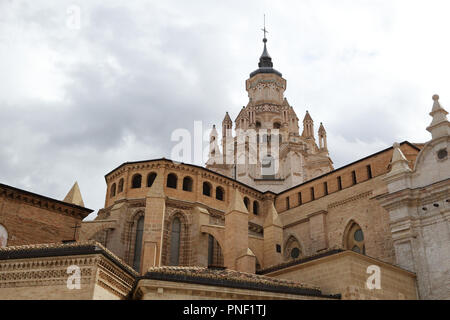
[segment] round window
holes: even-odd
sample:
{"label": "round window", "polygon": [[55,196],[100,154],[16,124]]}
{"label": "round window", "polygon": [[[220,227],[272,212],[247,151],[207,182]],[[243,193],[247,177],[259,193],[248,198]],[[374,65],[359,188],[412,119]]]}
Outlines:
{"label": "round window", "polygon": [[298,258],[300,254],[300,252],[299,248],[293,248],[291,251],[291,257],[294,259]]}
{"label": "round window", "polygon": [[448,155],[448,153],[446,149],[442,149],[438,151],[437,154],[437,155],[439,159],[443,159],[447,157]]}
{"label": "round window", "polygon": [[355,231],[354,236],[355,241],[356,241],[360,242],[364,240],[364,238],[363,233],[361,229],[359,229]]}

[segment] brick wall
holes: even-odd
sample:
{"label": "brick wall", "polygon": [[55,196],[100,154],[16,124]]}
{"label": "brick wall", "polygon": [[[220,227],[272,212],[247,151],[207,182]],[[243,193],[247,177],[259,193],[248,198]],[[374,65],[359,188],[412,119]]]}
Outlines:
{"label": "brick wall", "polygon": [[70,240],[74,238],[75,224],[80,225],[83,218],[93,210],[77,208],[59,201],[26,192],[26,191],[3,185],[0,188],[0,222],[6,229],[8,233],[8,246],[19,245],[60,242],[64,240]]}

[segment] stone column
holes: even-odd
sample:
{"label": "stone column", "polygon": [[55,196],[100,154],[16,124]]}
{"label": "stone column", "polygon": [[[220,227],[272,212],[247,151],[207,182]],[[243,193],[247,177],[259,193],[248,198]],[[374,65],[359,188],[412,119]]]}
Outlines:
{"label": "stone column", "polygon": [[143,254],[141,264],[141,273],[143,274],[147,271],[149,267],[161,265],[161,253],[163,241],[165,206],[164,179],[165,171],[166,170],[162,169],[157,171],[157,176],[152,186],[146,196],[146,202],[144,223],[143,246]]}
{"label": "stone column", "polygon": [[253,260],[253,269],[254,271],[255,260],[255,256],[248,253],[248,212],[245,206],[242,198],[238,190],[234,189],[234,193],[226,214],[225,215],[225,238],[224,242],[225,244],[223,249],[224,253],[224,263],[227,268],[250,273],[249,266]]}

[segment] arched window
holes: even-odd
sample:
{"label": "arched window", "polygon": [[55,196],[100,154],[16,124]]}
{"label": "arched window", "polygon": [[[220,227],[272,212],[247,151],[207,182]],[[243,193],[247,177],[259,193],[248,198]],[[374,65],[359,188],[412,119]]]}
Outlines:
{"label": "arched window", "polygon": [[206,182],[203,182],[203,195],[210,196],[211,196],[211,191],[212,187],[210,183]]}
{"label": "arched window", "polygon": [[261,127],[261,122],[260,121],[256,121],[256,129],[262,128]]}
{"label": "arched window", "polygon": [[141,188],[142,177],[141,174],[135,174],[132,178],[132,188]]}
{"label": "arched window", "polygon": [[7,245],[8,237],[8,233],[6,229],[3,225],[0,224],[0,248],[2,247],[6,247]]}
{"label": "arched window", "polygon": [[111,187],[110,196],[111,198],[115,196],[116,194],[116,183],[113,183]]}
{"label": "arched window", "polygon": [[147,177],[147,187],[151,187],[157,176],[158,175],[154,172],[150,173],[149,173]]}
{"label": "arched window", "polygon": [[281,124],[279,122],[275,122],[273,125],[273,128],[276,129],[280,129],[281,128]]}
{"label": "arched window", "polygon": [[259,213],[259,203],[256,201],[254,201],[253,204],[253,214],[258,215]]}
{"label": "arched window", "polygon": [[138,219],[136,229],[135,243],[134,250],[133,266],[133,269],[139,272],[141,260],[142,246],[143,235],[144,225],[144,216],[142,216]]}
{"label": "arched window", "polygon": [[243,200],[246,207],[249,212],[249,207],[250,201],[248,197],[244,197],[244,200]]}
{"label": "arched window", "polygon": [[364,236],[363,232],[361,228],[357,223],[353,222],[351,222],[347,228],[347,230],[344,240],[345,238],[345,245],[346,249],[351,250],[355,252],[365,254],[365,245]]}
{"label": "arched window", "polygon": [[180,234],[181,236],[181,222],[179,218],[175,218],[172,223],[170,243],[170,265],[177,266],[179,263],[180,239],[181,239]]}
{"label": "arched window", "polygon": [[302,253],[300,245],[298,241],[294,236],[290,236],[286,242],[284,251],[285,249],[284,258],[287,260],[294,260],[298,259],[302,257]]}
{"label": "arched window", "polygon": [[224,199],[224,189],[221,187],[217,187],[216,190],[216,199],[221,200],[223,201]]}
{"label": "arched window", "polygon": [[211,235],[209,235],[208,238],[208,267],[223,267],[224,265],[224,260],[221,247],[220,246],[217,240]]}
{"label": "arched window", "polygon": [[184,177],[183,180],[183,190],[186,191],[192,192],[193,188],[193,179],[190,177]]}
{"label": "arched window", "polygon": [[177,176],[174,174],[172,173],[167,176],[167,186],[168,188],[172,188],[176,189],[177,187]]}
{"label": "arched window", "polygon": [[118,193],[121,193],[123,190],[124,180],[125,179],[121,178],[118,185]]}

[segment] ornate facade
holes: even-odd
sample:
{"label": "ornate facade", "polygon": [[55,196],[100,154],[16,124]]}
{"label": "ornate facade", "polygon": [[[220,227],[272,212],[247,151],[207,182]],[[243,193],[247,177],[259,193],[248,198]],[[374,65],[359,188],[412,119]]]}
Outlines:
{"label": "ornate facade", "polygon": [[[450,299],[449,265],[450,162],[448,158],[450,126],[438,96],[433,96],[432,122],[428,128],[433,138],[425,144],[403,142],[337,169],[333,168],[327,149],[326,131],[321,123],[316,145],[312,116],[306,111],[301,136],[296,114],[285,98],[286,80],[273,67],[264,38],[264,50],[257,70],[251,73],[246,83],[249,101],[235,120],[236,136],[231,135],[233,123],[227,112],[222,125],[222,147],[220,151],[217,130],[212,130],[210,156],[206,167],[174,162],[166,158],[124,163],[105,175],[107,189],[104,206],[94,221],[84,221],[76,237],[77,241],[95,240],[110,259],[126,272],[120,276],[134,278],[134,287],[127,279],[126,285],[103,270],[95,275],[90,271],[86,284],[95,283],[96,276],[104,279],[102,286],[119,298],[150,299],[193,298],[240,298],[397,299]],[[42,201],[7,190],[1,192],[0,240],[9,246],[17,243],[7,241],[21,236],[21,230],[11,227],[11,215],[20,210],[10,205],[19,199],[34,205],[46,206],[48,212],[81,218],[90,210],[84,208],[78,187],[74,186],[64,201]],[[23,255],[23,246],[0,249],[0,285],[12,288],[25,274],[11,278],[9,274],[19,268],[34,268],[33,259],[45,259],[45,253]],[[369,267],[381,271],[380,286],[373,288],[367,284]],[[90,254],[92,248],[84,251],[57,249],[62,254]],[[264,283],[279,288],[274,291],[259,290],[254,283]],[[98,295],[86,293],[88,298],[113,297],[101,291]],[[9,292],[10,296],[27,294],[19,290]],[[53,226],[54,230],[69,231],[66,226]],[[242,280],[246,284],[238,288],[234,283]],[[301,283],[309,283],[303,291]]]}
{"label": "ornate facade", "polygon": [[287,84],[281,73],[273,68],[272,60],[268,53],[266,45],[267,39],[263,38],[264,48],[258,64],[259,68],[250,74],[250,78],[246,82],[246,88],[249,99],[247,106],[243,107],[234,121],[236,136],[232,134],[233,122],[227,112],[222,123],[222,148],[219,147],[218,134],[214,125],[210,138],[211,146],[207,168],[237,180],[262,191],[280,192],[294,186],[333,170],[333,165],[328,153],[326,131],[321,122],[318,132],[319,146],[316,142],[314,130],[314,122],[307,110],[303,122],[303,131],[300,135],[299,119],[293,108],[284,96]]}

